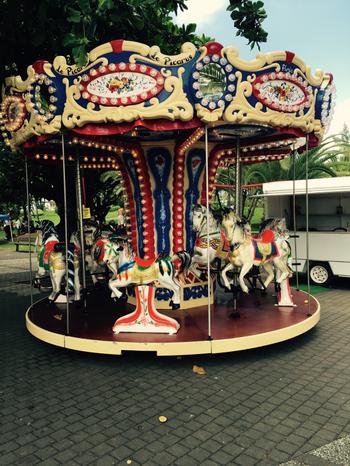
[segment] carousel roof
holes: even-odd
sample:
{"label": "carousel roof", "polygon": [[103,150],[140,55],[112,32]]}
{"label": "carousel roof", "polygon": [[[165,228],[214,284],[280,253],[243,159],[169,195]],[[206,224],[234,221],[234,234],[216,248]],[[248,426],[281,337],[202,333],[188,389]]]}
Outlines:
{"label": "carousel roof", "polygon": [[38,61],[28,68],[28,77],[24,82],[20,76],[6,78],[0,115],[2,134],[5,141],[14,150],[28,141],[43,141],[66,129],[77,135],[93,137],[117,135],[126,142],[136,128],[141,138],[150,140],[199,128],[207,124],[210,128],[210,141],[225,144],[238,136],[253,139],[274,138],[276,134],[291,135],[299,138],[309,133],[315,144],[320,140],[331,118],[335,97],[335,91],[332,75],[318,70],[313,74],[308,66],[292,52],[259,53],[253,61],[241,60],[237,49],[232,47],[225,48],[216,42],[209,43],[199,49],[190,43],[183,44],[178,55],[169,56],[161,53],[159,47],[123,40],[115,40],[97,47],[89,53],[89,60],[86,66],[69,65],[63,56],[56,57],[52,64],[45,61]]}

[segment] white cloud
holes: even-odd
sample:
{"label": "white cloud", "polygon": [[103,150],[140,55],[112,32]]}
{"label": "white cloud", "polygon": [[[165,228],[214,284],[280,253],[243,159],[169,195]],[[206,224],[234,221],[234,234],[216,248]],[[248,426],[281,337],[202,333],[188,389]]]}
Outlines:
{"label": "white cloud", "polygon": [[335,134],[339,134],[343,129],[345,123],[350,130],[350,98],[338,104],[336,104],[332,121],[329,129],[327,133],[327,136]]}
{"label": "white cloud", "polygon": [[203,23],[208,24],[212,22],[214,18],[213,17],[217,12],[223,9],[226,10],[227,4],[227,0],[189,0],[185,3],[189,8],[183,12],[179,11],[177,16],[175,17],[175,21],[179,24],[183,24],[194,23],[202,25]]}

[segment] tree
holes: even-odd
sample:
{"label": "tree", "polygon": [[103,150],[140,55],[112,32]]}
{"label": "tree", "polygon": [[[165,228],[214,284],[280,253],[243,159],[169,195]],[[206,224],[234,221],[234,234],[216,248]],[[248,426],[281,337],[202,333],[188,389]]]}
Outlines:
{"label": "tree", "polygon": [[[0,0],[0,41],[1,45],[0,56],[0,79],[7,75],[18,74],[24,75],[28,65],[39,59],[53,60],[56,55],[70,56],[70,60],[83,64],[86,60],[86,53],[96,46],[114,39],[128,39],[159,46],[164,53],[177,53],[181,44],[189,40],[200,46],[211,38],[204,36],[199,37],[195,34],[196,24],[180,25],[173,24],[172,15],[187,9],[186,0],[58,0],[54,2],[50,0]],[[247,38],[252,47],[266,40],[267,33],[260,26],[266,15],[261,1],[241,0],[230,0],[228,8],[237,30],[237,34]]]}
{"label": "tree", "polygon": [[[25,77],[27,66],[39,59],[45,59],[52,62],[56,55],[66,55],[70,63],[85,64],[87,52],[96,46],[114,39],[127,39],[159,46],[164,53],[178,53],[180,44],[190,41],[199,46],[213,39],[209,37],[196,35],[196,24],[180,25],[173,24],[172,15],[187,9],[186,0],[54,0],[10,0],[0,0],[0,80],[9,75],[19,74]],[[260,27],[266,15],[261,1],[241,0],[229,0],[229,10],[238,34],[247,38],[252,46],[266,39],[266,33]],[[24,161],[21,155],[11,155],[12,160],[8,154],[0,159],[0,178],[6,186],[0,194],[0,203],[6,208],[18,209],[25,204],[25,190]],[[43,198],[55,200],[61,213],[63,208],[62,173],[44,165],[34,164],[30,177],[31,181],[30,192],[37,199]],[[114,195],[111,190],[115,180],[107,176],[100,181],[98,173],[93,184],[96,196],[89,202],[95,214],[109,208],[113,199],[119,196],[118,192]],[[68,192],[74,192],[74,170],[67,168]],[[69,202],[69,210],[75,211],[74,202]],[[5,153],[6,149],[1,145],[0,152]]]}
{"label": "tree", "polygon": [[[302,153],[295,152],[295,179],[305,179],[306,173],[306,159],[308,159],[308,178],[320,178],[324,177],[337,176],[337,168],[340,164],[339,159],[345,153],[350,154],[350,146],[345,137],[334,136],[325,139],[322,144],[316,147]],[[294,178],[293,160],[292,156],[280,161],[273,161],[250,165],[243,167],[243,185],[256,184],[274,181],[291,180]],[[247,196],[248,192],[245,188],[242,193],[242,204],[246,217],[252,217],[255,207],[262,206],[259,198]],[[231,185],[235,183],[234,170],[228,169],[221,169],[216,178],[217,184],[227,185]],[[224,206],[233,205],[235,197],[234,189],[230,188],[220,189],[221,192],[226,191],[222,196]],[[217,197],[213,201],[214,208],[220,207]]]}
{"label": "tree", "polygon": [[340,146],[339,150],[339,154],[336,161],[334,162],[333,166],[338,176],[350,176],[350,133],[349,129],[345,123],[343,129],[338,138]]}
{"label": "tree", "polygon": [[262,23],[266,19],[267,15],[262,1],[240,0],[229,0],[230,4],[227,10],[231,12],[231,17],[234,21],[234,25],[237,31],[235,35],[244,37],[248,39],[248,43],[252,49],[255,45],[260,50],[260,42],[266,42],[268,34],[262,27]]}
{"label": "tree", "polygon": [[[337,137],[332,136],[325,139],[320,145],[302,153],[295,152],[295,179],[305,179],[306,173],[306,159],[308,159],[308,178],[317,178],[335,176],[337,175],[334,167],[340,152],[344,148],[349,146],[345,143],[340,143]],[[262,183],[281,180],[292,180],[294,177],[294,170],[291,156],[290,158],[280,161],[272,161],[248,166],[244,172],[244,179],[246,184],[253,183]]]}
{"label": "tree", "polygon": [[123,206],[123,199],[124,191],[122,183],[122,178],[120,173],[116,171],[107,171],[101,174],[95,171],[87,170],[84,175],[86,198],[86,205],[90,208],[92,216],[102,224],[111,207],[118,205],[119,206]]}

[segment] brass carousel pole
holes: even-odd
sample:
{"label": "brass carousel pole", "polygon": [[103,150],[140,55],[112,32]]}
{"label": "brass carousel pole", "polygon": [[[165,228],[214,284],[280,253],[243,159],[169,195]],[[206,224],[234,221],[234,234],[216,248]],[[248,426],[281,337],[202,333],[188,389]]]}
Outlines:
{"label": "brass carousel pole", "polygon": [[307,275],[307,281],[308,303],[308,315],[311,316],[310,309],[310,272],[309,249],[309,192],[308,188],[309,166],[308,160],[309,142],[309,133],[306,136],[306,153],[305,170],[306,174],[305,177],[305,202],[306,206],[305,210],[306,220],[306,253]]}
{"label": "brass carousel pole", "polygon": [[29,192],[29,185],[28,162],[28,157],[25,153],[24,158],[25,156],[25,166],[26,186],[26,190],[27,210],[28,226],[27,231],[28,231],[29,253],[29,263],[30,269],[29,273],[30,289],[30,294],[31,306],[33,303],[33,292],[32,285],[33,287],[32,270],[32,265],[31,242],[31,233],[30,229],[31,219],[30,208],[31,200]]}
{"label": "brass carousel pole", "polygon": [[[209,211],[209,164],[208,157],[209,159],[208,136],[208,127],[209,126],[205,125],[205,165],[206,187],[206,208],[207,230],[207,246],[209,250],[210,231],[209,218],[210,220]],[[212,340],[211,315],[211,285],[210,262],[210,258],[208,253],[207,255],[207,268],[208,290],[208,339]]]}
{"label": "brass carousel pole", "polygon": [[66,174],[66,167],[65,150],[64,135],[62,132],[61,137],[62,161],[63,185],[64,209],[64,223],[65,245],[65,271],[66,293],[66,332],[69,336],[69,291],[68,283],[69,279],[68,264],[68,249],[69,245],[68,240],[68,231],[67,208],[67,197]]}
{"label": "brass carousel pole", "polygon": [[239,136],[237,136],[236,143],[236,150],[235,171],[235,211],[238,216],[241,216],[241,212],[240,193],[241,179],[240,152],[240,140]]}
{"label": "brass carousel pole", "polygon": [[83,225],[83,211],[82,209],[81,180],[79,150],[77,148],[76,157],[76,190],[78,210],[78,215],[80,238],[81,255],[82,273],[83,297],[83,301],[84,309],[86,306],[86,297],[85,293],[86,289],[86,276],[85,253],[85,243]]}
{"label": "brass carousel pole", "polygon": [[294,247],[294,263],[296,275],[296,287],[298,291],[299,289],[299,275],[298,268],[297,245],[297,230],[296,207],[296,187],[295,183],[296,179],[296,158],[295,143],[293,143],[293,154],[292,158],[293,168],[293,225]]}

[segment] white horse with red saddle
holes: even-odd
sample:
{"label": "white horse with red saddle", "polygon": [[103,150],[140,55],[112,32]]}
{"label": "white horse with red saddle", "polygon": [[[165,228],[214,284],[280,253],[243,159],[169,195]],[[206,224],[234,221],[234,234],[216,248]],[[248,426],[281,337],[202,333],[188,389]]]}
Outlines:
{"label": "white horse with red saddle", "polygon": [[222,223],[226,236],[230,243],[231,250],[228,263],[221,273],[224,284],[229,289],[231,285],[227,276],[228,272],[236,267],[240,269],[239,278],[239,283],[243,292],[248,293],[249,289],[245,283],[244,278],[254,265],[262,267],[267,273],[267,277],[264,282],[264,287],[267,288],[274,278],[274,268],[276,272],[276,281],[281,287],[279,299],[279,305],[289,306],[293,305],[288,283],[288,278],[292,276],[292,271],[288,264],[288,260],[290,253],[290,245],[282,236],[278,235],[275,236],[273,230],[265,230],[260,239],[254,239],[251,234],[250,226],[247,226],[247,222],[239,218],[232,210],[224,215]]}

